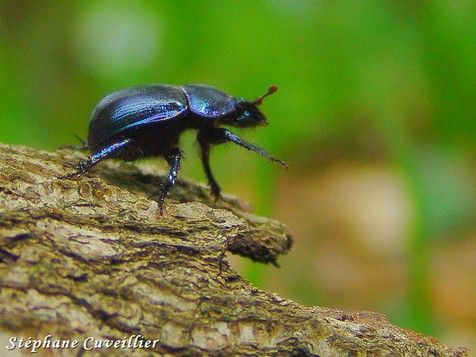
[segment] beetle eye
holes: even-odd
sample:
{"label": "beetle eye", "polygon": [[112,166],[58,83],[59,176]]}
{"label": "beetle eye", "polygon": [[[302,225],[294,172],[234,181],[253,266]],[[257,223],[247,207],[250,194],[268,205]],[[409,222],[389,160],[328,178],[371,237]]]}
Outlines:
{"label": "beetle eye", "polygon": [[250,117],[250,112],[248,110],[244,110],[239,117],[235,119],[235,123],[239,125],[246,124],[248,121]]}

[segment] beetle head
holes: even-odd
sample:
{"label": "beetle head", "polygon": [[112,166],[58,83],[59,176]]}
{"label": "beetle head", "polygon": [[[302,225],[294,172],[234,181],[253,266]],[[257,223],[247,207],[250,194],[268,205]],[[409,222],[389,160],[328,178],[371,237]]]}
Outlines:
{"label": "beetle head", "polygon": [[247,101],[241,98],[235,98],[235,104],[236,114],[232,117],[234,117],[228,124],[238,127],[251,127],[261,125],[267,125],[266,117],[264,115],[259,109],[258,107],[262,102],[265,97],[272,94],[276,92],[278,88],[275,84],[269,87],[267,92],[253,101]]}

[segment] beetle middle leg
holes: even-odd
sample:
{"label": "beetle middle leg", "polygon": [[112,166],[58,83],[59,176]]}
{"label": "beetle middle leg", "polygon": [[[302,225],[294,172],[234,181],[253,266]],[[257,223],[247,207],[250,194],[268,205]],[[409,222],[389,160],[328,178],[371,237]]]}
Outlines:
{"label": "beetle middle leg", "polygon": [[58,177],[62,179],[69,178],[75,178],[80,176],[86,172],[98,163],[103,160],[107,158],[112,157],[116,155],[126,147],[133,140],[129,139],[123,139],[105,147],[96,153],[89,156],[87,160],[84,160],[75,165],[76,171],[72,173]]}
{"label": "beetle middle leg", "polygon": [[161,185],[160,190],[158,194],[159,198],[158,202],[160,215],[163,215],[163,207],[164,201],[166,197],[175,183],[178,173],[179,168],[180,170],[180,163],[182,156],[182,154],[178,148],[172,148],[165,156],[165,157],[170,167],[168,175],[165,180]]}

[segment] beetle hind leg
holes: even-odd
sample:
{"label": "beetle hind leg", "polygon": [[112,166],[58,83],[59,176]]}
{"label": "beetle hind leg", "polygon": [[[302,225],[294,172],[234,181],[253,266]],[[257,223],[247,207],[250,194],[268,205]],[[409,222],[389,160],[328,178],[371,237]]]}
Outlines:
{"label": "beetle hind leg", "polygon": [[119,141],[105,147],[96,153],[89,156],[87,160],[84,160],[75,165],[76,171],[59,177],[61,179],[77,178],[86,172],[101,161],[105,159],[110,157],[117,156],[131,141],[131,139],[125,139],[120,141]]}

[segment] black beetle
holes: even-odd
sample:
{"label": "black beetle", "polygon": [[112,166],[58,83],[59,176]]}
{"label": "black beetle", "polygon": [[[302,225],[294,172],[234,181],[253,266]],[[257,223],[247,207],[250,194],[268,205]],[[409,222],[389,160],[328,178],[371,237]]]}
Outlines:
{"label": "black beetle", "polygon": [[182,155],[179,146],[179,136],[185,129],[197,129],[203,167],[213,195],[218,199],[221,194],[221,190],[213,175],[209,163],[210,145],[232,142],[257,153],[270,160],[286,166],[284,162],[270,156],[266,151],[255,145],[245,141],[227,129],[217,126],[221,124],[239,127],[251,127],[267,124],[266,119],[258,107],[262,102],[263,98],[277,91],[277,86],[270,86],[267,93],[253,101],[247,101],[241,98],[232,97],[227,94],[212,87],[204,85],[189,85],[179,86],[154,84],[134,87],[118,91],[108,95],[99,102],[92,114],[87,141],[82,149],[89,149],[92,155],[75,166],[76,172],[63,176],[63,178],[78,177],[105,158],[118,158],[129,161],[144,157],[163,155],[170,166],[170,170],[158,193],[160,214],[163,215],[163,202],[176,180]]}

